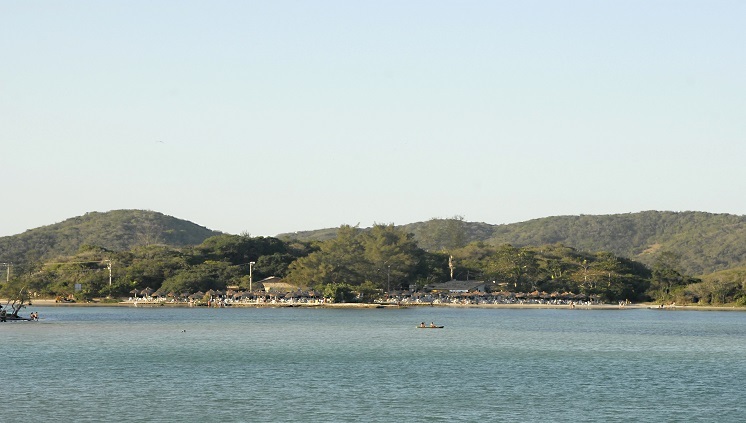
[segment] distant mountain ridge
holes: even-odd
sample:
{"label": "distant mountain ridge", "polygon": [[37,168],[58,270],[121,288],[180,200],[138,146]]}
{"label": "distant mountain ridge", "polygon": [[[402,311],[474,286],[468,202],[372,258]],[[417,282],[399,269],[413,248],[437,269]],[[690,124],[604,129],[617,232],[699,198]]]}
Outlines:
{"label": "distant mountain ridge", "polygon": [[681,268],[691,275],[700,275],[746,265],[746,216],[700,212],[675,212],[645,211],[645,212],[599,216],[573,216],[553,217],[497,227],[489,242],[495,244],[510,242],[520,245],[533,245],[558,242],[579,249],[592,251],[603,250],[648,264],[652,263],[659,252],[666,251],[678,254],[681,258]]}
{"label": "distant mountain ridge", "polygon": [[[433,250],[439,249],[443,237],[457,238],[460,246],[477,240],[494,245],[511,244],[517,247],[559,244],[590,252],[606,251],[651,265],[659,252],[665,251],[679,254],[681,269],[691,275],[702,275],[746,266],[746,216],[697,212],[644,211],[637,213],[546,217],[518,223],[496,225],[452,219],[436,219],[399,226],[412,233],[422,248]],[[194,223],[152,211],[138,210],[117,210],[106,212],[92,212],[51,225],[29,230],[17,235],[0,237],[0,262],[17,262],[45,260],[58,256],[75,254],[83,245],[92,245],[118,251],[126,250],[141,245],[162,244],[176,247],[201,244],[206,238],[222,234]],[[336,237],[337,228],[322,229],[281,234],[277,238],[320,241]]]}
{"label": "distant mountain ridge", "polygon": [[116,251],[126,250],[141,245],[162,244],[176,247],[201,244],[205,239],[220,233],[191,222],[153,211],[139,210],[116,210],[107,212],[91,212],[81,216],[71,218],[59,223],[28,230],[18,235],[0,237],[0,262],[21,262],[45,260],[58,256],[75,254],[84,245],[92,245]]}
{"label": "distant mountain ridge", "polygon": [[[659,252],[666,251],[679,254],[681,269],[691,275],[701,275],[738,267],[746,266],[746,216],[691,211],[681,212],[659,211],[646,211],[636,213],[604,215],[557,216],[536,219],[518,223],[495,225],[478,222],[460,222],[464,243],[479,241],[494,245],[511,244],[517,247],[561,244],[585,251],[606,251],[651,265]],[[442,232],[442,218],[404,225],[404,229],[414,234],[422,248],[432,248],[434,244],[428,245],[434,232]],[[329,228],[316,231],[307,231],[279,236],[304,240],[322,240],[334,236],[334,231]]]}

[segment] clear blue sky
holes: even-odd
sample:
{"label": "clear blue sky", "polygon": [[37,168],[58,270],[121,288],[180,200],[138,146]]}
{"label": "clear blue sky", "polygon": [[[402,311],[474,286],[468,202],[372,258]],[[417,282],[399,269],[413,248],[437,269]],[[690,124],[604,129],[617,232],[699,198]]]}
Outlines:
{"label": "clear blue sky", "polygon": [[746,1],[595,1],[158,1],[61,1],[3,0],[0,4],[0,173],[1,182],[0,237],[95,211],[147,208],[229,233],[267,235],[350,224],[407,223],[460,214],[467,220],[499,224],[557,215],[626,213],[652,209],[746,214]]}

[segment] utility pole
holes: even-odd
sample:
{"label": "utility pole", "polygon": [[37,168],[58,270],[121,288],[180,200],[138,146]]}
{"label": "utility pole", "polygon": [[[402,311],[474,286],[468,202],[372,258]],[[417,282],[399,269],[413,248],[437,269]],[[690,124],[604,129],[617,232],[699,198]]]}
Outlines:
{"label": "utility pole", "polygon": [[387,295],[389,291],[390,293],[390,271],[391,265],[388,265],[387,270]]}
{"label": "utility pole", "polygon": [[249,263],[250,267],[250,275],[249,273],[250,281],[250,292],[253,292],[252,286],[253,278],[252,272],[253,268],[253,265],[256,263],[252,261],[252,262]]}
{"label": "utility pole", "polygon": [[111,291],[112,281],[112,262],[110,259],[106,259],[108,260],[104,260],[107,262],[107,266],[109,273],[109,287]]}
{"label": "utility pole", "polygon": [[450,270],[450,276],[451,280],[454,280],[454,272],[453,257],[451,254],[449,257],[448,266]]}
{"label": "utility pole", "polygon": [[0,263],[1,264],[6,266],[6,284],[9,283],[10,274],[11,270],[12,263],[8,262],[9,263]]}

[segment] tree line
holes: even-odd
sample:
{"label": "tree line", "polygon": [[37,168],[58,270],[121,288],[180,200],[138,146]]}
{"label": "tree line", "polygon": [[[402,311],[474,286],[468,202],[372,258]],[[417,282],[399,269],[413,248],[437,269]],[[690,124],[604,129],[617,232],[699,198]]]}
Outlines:
{"label": "tree line", "polygon": [[[606,251],[618,256],[631,258],[652,267],[661,252],[676,253],[681,270],[692,275],[704,275],[724,270],[746,266],[746,216],[692,212],[645,211],[645,212],[608,215],[591,215],[546,217],[517,223],[498,225],[476,222],[466,222],[462,216],[443,218],[433,218],[427,221],[403,225],[405,230],[414,234],[419,246],[429,251],[459,248],[476,241],[480,241],[496,246],[508,244],[519,247],[560,244],[568,245],[583,251]],[[300,232],[300,238],[309,240],[318,237],[329,237],[333,234],[328,230]]]}
{"label": "tree line", "polygon": [[338,301],[348,301],[357,298],[368,301],[389,291],[416,289],[451,279],[487,281],[489,289],[516,292],[570,292],[596,296],[606,301],[691,301],[714,303],[745,301],[743,286],[731,283],[727,291],[715,282],[697,280],[681,271],[680,256],[671,252],[661,252],[651,266],[606,252],[584,252],[557,243],[536,247],[517,247],[510,244],[494,245],[479,241],[466,243],[459,233],[457,220],[442,222],[442,238],[451,240],[450,244],[431,239],[432,250],[419,247],[413,234],[391,224],[377,224],[366,230],[347,225],[339,227],[334,238],[321,241],[305,241],[223,234],[208,238],[199,245],[188,247],[172,247],[161,245],[143,245],[120,251],[85,244],[77,253],[43,261],[15,264],[8,282],[2,284],[2,295],[9,296],[21,287],[44,297],[75,295],[80,300],[98,297],[126,297],[136,290],[147,288],[180,294],[223,289],[232,286],[248,290],[250,276],[254,282],[270,276],[277,276],[294,285],[318,291]]}

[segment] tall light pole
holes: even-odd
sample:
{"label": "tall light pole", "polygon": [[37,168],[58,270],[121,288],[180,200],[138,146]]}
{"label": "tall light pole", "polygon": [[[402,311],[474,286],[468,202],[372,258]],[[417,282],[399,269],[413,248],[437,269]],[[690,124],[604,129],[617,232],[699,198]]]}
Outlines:
{"label": "tall light pole", "polygon": [[389,291],[390,293],[390,271],[391,265],[388,265],[387,270],[387,295]]}
{"label": "tall light pole", "polygon": [[112,263],[110,259],[106,259],[108,260],[104,260],[107,262],[107,266],[109,274],[109,287],[111,290],[112,282]]}
{"label": "tall light pole", "polygon": [[9,283],[10,272],[12,264],[13,263],[7,262],[9,263],[0,263],[1,264],[6,266],[6,283]]}
{"label": "tall light pole", "polygon": [[105,259],[107,260],[103,260],[107,263],[107,267],[109,275],[109,290],[107,298],[111,298],[112,284],[112,261],[109,259]]}
{"label": "tall light pole", "polygon": [[256,263],[252,261],[252,262],[249,263],[250,268],[250,272],[249,276],[250,280],[250,292],[253,292],[252,285],[253,279],[253,275],[252,270],[253,272],[253,265]]}

